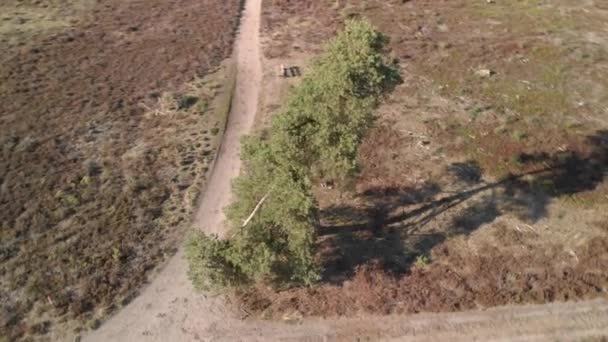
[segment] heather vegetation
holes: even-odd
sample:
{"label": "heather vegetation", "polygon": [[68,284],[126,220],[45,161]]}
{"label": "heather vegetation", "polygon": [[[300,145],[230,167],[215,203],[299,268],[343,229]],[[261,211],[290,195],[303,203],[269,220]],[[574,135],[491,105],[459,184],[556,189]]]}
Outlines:
{"label": "heather vegetation", "polygon": [[128,303],[153,271],[171,256],[187,231],[199,190],[203,186],[223,132],[236,75],[230,55],[239,20],[240,0],[199,2],[194,0],[104,1],[74,0],[0,0],[0,199],[0,341],[41,340],[71,341],[85,329],[97,327],[101,321]]}

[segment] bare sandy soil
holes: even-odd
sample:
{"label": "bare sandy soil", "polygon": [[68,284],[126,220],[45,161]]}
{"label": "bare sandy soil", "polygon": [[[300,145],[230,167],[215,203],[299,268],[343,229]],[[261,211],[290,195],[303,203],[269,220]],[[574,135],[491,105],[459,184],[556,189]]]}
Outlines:
{"label": "bare sandy soil", "polygon": [[[195,293],[186,275],[187,265],[180,250],[159,275],[131,304],[92,333],[85,337],[85,341],[265,341],[393,340],[422,341],[516,340],[520,341],[597,339],[608,334],[608,302],[604,299],[574,303],[559,303],[513,307],[505,307],[458,313],[379,316],[360,315],[348,318],[323,319],[319,318],[302,318],[298,312],[284,315],[282,321],[263,321],[251,318],[249,313],[227,305],[224,297]],[[196,226],[211,234],[222,235],[223,207],[230,202],[230,181],[239,173],[238,138],[249,132],[256,114],[263,75],[259,38],[261,0],[248,0],[246,6],[235,51],[238,67],[237,85],[233,105],[224,139],[195,220]],[[264,88],[266,97],[271,97],[277,89]]]}
{"label": "bare sandy soil", "polygon": [[[150,321],[146,324],[123,325],[122,330],[101,335],[95,334],[84,340],[101,341],[358,341],[470,341],[474,340],[491,341],[601,341],[608,333],[608,302],[603,300],[575,303],[559,303],[513,307],[504,307],[475,312],[382,316],[364,316],[356,318],[324,320],[320,319],[290,320],[283,322],[242,320],[219,309],[221,302],[190,297],[197,305],[180,298],[174,302],[166,316],[152,308],[146,311],[158,313],[157,317],[144,314]],[[194,310],[188,317],[183,308]],[[177,316],[169,317],[177,312]]]}

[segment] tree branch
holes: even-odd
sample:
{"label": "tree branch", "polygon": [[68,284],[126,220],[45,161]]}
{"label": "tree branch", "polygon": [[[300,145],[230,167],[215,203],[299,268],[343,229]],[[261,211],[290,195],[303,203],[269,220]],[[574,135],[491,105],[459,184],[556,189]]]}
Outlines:
{"label": "tree branch", "polygon": [[255,207],[254,209],[244,222],[241,228],[244,228],[255,215],[265,200],[266,200],[270,193],[270,191],[264,195],[264,196],[258,203]]}

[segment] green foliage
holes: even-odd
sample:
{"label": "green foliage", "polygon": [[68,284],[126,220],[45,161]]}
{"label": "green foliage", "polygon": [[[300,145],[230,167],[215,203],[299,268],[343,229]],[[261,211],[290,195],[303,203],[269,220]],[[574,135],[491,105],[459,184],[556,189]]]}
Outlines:
{"label": "green foliage", "polygon": [[374,30],[370,24],[364,21],[348,21],[344,31],[329,43],[325,54],[314,63],[312,70],[291,95],[283,112],[274,118],[273,126],[279,128],[275,144],[287,156],[303,165],[312,165],[314,175],[339,179],[343,179],[356,171],[356,151],[366,131],[373,123],[373,109],[382,95],[400,79],[396,70],[385,63],[382,52],[387,41],[386,37]]}
{"label": "green foliage", "polygon": [[229,241],[217,239],[200,234],[193,234],[187,241],[185,248],[186,256],[189,262],[189,270],[188,274],[196,289],[201,290],[209,290],[220,289],[224,287],[233,286],[237,285],[242,277],[238,272],[227,260],[227,255],[230,245]]}
{"label": "green foliage", "polygon": [[[276,285],[294,284],[311,284],[319,279],[320,270],[314,261],[315,227],[317,223],[317,210],[312,191],[312,180],[322,177],[330,177],[340,182],[356,172],[356,151],[365,133],[373,125],[373,111],[382,95],[400,80],[396,70],[385,62],[382,53],[387,40],[366,21],[348,21],[344,31],[328,44],[326,53],[315,62],[311,71],[291,93],[283,110],[274,117],[266,136],[247,136],[242,143],[243,174],[233,183],[234,202],[226,211],[231,226],[230,239],[225,241],[196,234],[187,244],[187,256],[190,262],[190,276],[197,288],[205,289],[239,286],[265,280]],[[245,227],[241,227],[264,197],[265,200]]]}
{"label": "green foliage", "polygon": [[429,265],[430,263],[430,259],[428,256],[424,255],[420,255],[416,258],[415,265],[415,266],[419,268],[423,268]]}

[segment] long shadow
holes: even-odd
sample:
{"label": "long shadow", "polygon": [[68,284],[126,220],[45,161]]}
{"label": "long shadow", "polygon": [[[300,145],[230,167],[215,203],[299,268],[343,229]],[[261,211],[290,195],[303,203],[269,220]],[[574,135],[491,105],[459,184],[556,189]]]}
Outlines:
{"label": "long shadow", "polygon": [[[445,169],[456,179],[450,188],[462,189],[454,192],[444,192],[437,184],[427,183],[415,188],[409,187],[399,188],[391,187],[370,189],[358,195],[366,207],[335,206],[321,211],[323,224],[318,231],[324,265],[324,279],[329,282],[340,283],[353,275],[357,267],[371,261],[380,262],[388,273],[398,276],[405,274],[417,256],[426,254],[449,236],[468,234],[485,224],[508,212],[529,223],[533,223],[547,215],[547,207],[553,198],[592,190],[605,180],[608,172],[608,130],[601,130],[586,139],[586,152],[565,151],[551,154],[547,153],[522,154],[517,158],[522,167],[531,171],[504,177],[494,182],[483,182],[481,169],[475,162],[453,163]],[[449,217],[445,230],[421,233],[422,228],[445,212],[466,202],[466,207],[454,217]]]}

